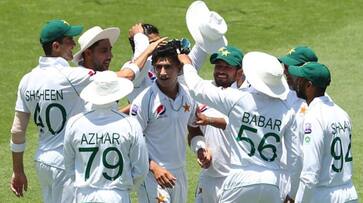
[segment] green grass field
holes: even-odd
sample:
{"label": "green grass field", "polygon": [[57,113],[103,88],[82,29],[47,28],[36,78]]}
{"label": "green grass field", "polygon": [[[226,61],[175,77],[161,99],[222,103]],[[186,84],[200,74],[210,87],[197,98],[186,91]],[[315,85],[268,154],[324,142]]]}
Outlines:
{"label": "green grass field", "polygon": [[[359,150],[363,145],[363,138],[361,134],[363,130],[363,81],[363,73],[361,48],[363,47],[363,25],[362,0],[323,0],[319,1],[311,0],[300,1],[286,0],[272,0],[268,1],[258,0],[225,0],[221,1],[213,0],[208,0],[209,9],[217,11],[224,17],[228,24],[228,30],[227,37],[230,44],[238,47],[246,52],[254,50],[264,51],[278,56],[286,53],[291,48],[300,44],[310,45],[318,54],[319,60],[330,68],[332,75],[332,82],[328,90],[329,95],[350,114],[353,124],[352,144],[354,169],[353,179],[360,198],[363,198],[363,152]],[[34,124],[30,125],[27,132],[27,149],[25,155],[25,166],[29,186],[28,191],[22,199],[16,198],[9,189],[9,183],[12,171],[11,154],[9,148],[9,133],[12,122],[16,97],[17,86],[22,76],[38,64],[38,57],[43,54],[39,42],[39,32],[43,24],[50,19],[64,19],[73,24],[82,24],[87,29],[95,25],[105,27],[116,26],[121,28],[121,37],[113,49],[114,57],[111,65],[113,70],[117,70],[132,54],[128,44],[127,31],[135,22],[147,22],[157,25],[163,35],[173,38],[187,37],[191,39],[185,24],[185,13],[187,8],[192,1],[180,0],[129,1],[119,0],[81,0],[75,1],[65,0],[61,1],[41,0],[32,1],[18,0],[0,0],[0,90],[1,94],[0,105],[0,154],[2,160],[0,164],[0,202],[41,202],[41,194],[34,168],[33,155],[37,145],[37,136]],[[199,171],[194,158],[189,152],[188,157],[189,197],[188,202],[193,202],[194,190]],[[212,66],[206,63],[202,70],[202,77],[211,78]]]}

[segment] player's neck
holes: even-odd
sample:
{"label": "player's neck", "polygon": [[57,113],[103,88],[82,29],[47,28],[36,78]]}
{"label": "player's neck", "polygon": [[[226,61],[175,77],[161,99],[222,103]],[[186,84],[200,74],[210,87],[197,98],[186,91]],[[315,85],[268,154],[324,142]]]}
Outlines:
{"label": "player's neck", "polygon": [[174,100],[177,96],[179,88],[179,84],[177,82],[175,85],[166,87],[161,86],[157,83],[158,86],[161,92],[162,92],[168,97]]}

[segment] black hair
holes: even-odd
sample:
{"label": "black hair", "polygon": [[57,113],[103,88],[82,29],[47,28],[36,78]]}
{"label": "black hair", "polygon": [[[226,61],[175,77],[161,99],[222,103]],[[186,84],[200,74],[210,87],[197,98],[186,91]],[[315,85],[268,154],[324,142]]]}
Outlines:
{"label": "black hair", "polygon": [[151,24],[144,23],[146,24],[142,24],[142,25],[144,32],[145,35],[155,34],[159,34],[159,31],[157,27]]}
{"label": "black hair", "polygon": [[169,42],[167,44],[159,46],[153,51],[151,61],[152,59],[152,65],[153,65],[157,62],[159,58],[165,58],[165,57],[170,59],[178,64],[180,64],[178,57],[177,46],[176,48],[175,43]]}
{"label": "black hair", "polygon": [[[148,36],[148,35],[153,34],[159,34],[159,31],[157,27],[151,24],[144,23],[146,24],[142,24],[143,30],[144,30],[144,34]],[[129,42],[131,46],[133,54],[135,51],[135,44],[133,38],[129,38]]]}
{"label": "black hair", "polygon": [[42,47],[44,51],[46,57],[47,56],[51,56],[52,54],[52,46],[53,42],[57,42],[61,44],[63,44],[63,40],[64,36],[57,38],[49,42],[43,43],[42,42]]}

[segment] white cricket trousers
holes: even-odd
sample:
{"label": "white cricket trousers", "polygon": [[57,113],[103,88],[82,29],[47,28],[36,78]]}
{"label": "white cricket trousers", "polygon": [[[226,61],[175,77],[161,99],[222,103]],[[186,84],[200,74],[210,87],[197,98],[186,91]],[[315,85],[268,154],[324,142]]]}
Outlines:
{"label": "white cricket trousers", "polygon": [[201,174],[199,178],[199,182],[197,186],[196,192],[195,203],[217,203],[218,201],[218,196],[222,187],[223,183],[226,178],[227,177],[214,177],[202,174]]}
{"label": "white cricket trousers", "polygon": [[281,203],[280,194],[279,188],[275,185],[265,184],[256,184],[254,185],[243,186],[227,189],[229,190],[222,189],[219,200],[218,202],[223,203]]}
{"label": "white cricket trousers", "polygon": [[76,195],[74,203],[94,202],[113,203],[131,203],[129,192],[124,190],[117,190],[115,189],[111,190],[105,189],[85,188],[76,188],[76,192],[75,190]]}
{"label": "white cricket trousers", "polygon": [[149,172],[143,183],[141,185],[138,191],[138,203],[153,203],[160,201],[164,203],[185,203],[187,200],[187,181],[185,169],[183,167],[181,168],[169,170],[176,178],[176,185],[172,188],[167,188],[163,189],[157,182],[152,172]]}
{"label": "white cricket trousers", "polygon": [[310,202],[305,202],[308,203],[358,203],[358,196],[355,188],[351,181],[350,182],[346,184],[333,187],[317,187],[314,189],[314,193]]}
{"label": "white cricket trousers", "polygon": [[72,182],[70,178],[67,178],[65,170],[50,166],[41,162],[36,161],[35,164],[38,177],[42,190],[44,203],[68,203],[73,202],[74,196],[74,190]]}

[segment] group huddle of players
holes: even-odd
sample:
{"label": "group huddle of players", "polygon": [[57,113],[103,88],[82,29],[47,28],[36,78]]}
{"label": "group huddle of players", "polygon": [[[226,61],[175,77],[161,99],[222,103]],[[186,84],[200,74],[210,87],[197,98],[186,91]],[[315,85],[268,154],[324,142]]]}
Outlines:
{"label": "group huddle of players", "polygon": [[[187,202],[186,147],[189,145],[202,169],[195,193],[195,202],[358,202],[358,197],[352,181],[351,122],[346,112],[333,102],[326,92],[331,80],[330,70],[321,63],[313,50],[306,46],[297,46],[284,56],[278,57],[262,52],[254,51],[245,54],[239,49],[228,44],[224,35],[227,30],[225,20],[217,13],[209,10],[203,1],[194,1],[188,9],[186,18],[188,28],[195,42],[191,49],[189,40],[167,40],[154,25],[138,23],[129,29],[129,38],[133,55],[118,72],[108,71],[112,56],[112,47],[119,37],[120,30],[114,27],[103,29],[97,25],[82,33],[82,26],[73,26],[63,20],[52,20],[46,23],[40,32],[40,42],[45,54],[39,58],[39,65],[23,77],[19,85],[10,145],[13,157],[13,175],[11,179],[11,190],[19,197],[27,190],[27,180],[23,165],[23,155],[25,148],[25,131],[31,118],[39,129],[39,145],[35,157],[35,164],[43,195],[43,202],[130,202],[130,191],[137,190],[138,202]],[[203,80],[197,73],[208,59],[213,69],[213,81]],[[72,38],[81,34],[78,40],[81,49],[73,55],[72,50],[76,44]],[[130,104],[119,110],[118,101],[126,96]],[[71,68],[70,60],[78,66]]]}

